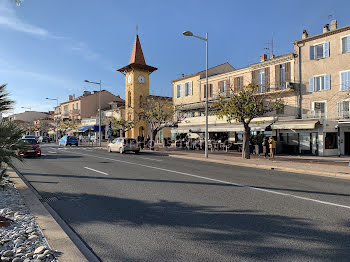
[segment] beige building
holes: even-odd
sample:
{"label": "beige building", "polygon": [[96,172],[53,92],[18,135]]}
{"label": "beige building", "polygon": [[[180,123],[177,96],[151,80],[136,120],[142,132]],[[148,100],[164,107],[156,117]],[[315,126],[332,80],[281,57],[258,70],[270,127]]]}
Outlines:
{"label": "beige building", "polygon": [[[216,74],[209,77],[209,101],[213,101],[221,94],[227,95],[250,83],[257,84],[259,88],[259,92],[268,93],[283,100],[285,105],[283,110],[270,113],[262,118],[254,119],[251,126],[253,133],[261,133],[274,136],[277,141],[277,151],[285,153],[322,155],[350,155],[350,30],[350,26],[338,28],[335,19],[331,24],[324,27],[322,33],[314,36],[308,36],[305,29],[301,39],[294,42],[294,52],[279,57],[262,55],[259,63],[242,68]],[[204,112],[205,100],[204,91],[206,87],[205,77],[199,77],[199,73],[173,80],[174,103],[184,118],[173,133],[203,133],[205,120]],[[228,133],[228,140],[239,142],[243,127],[236,123],[228,124],[226,119],[218,120],[213,112],[209,117],[209,132],[211,138],[216,133]],[[182,93],[177,90],[188,81],[193,83],[191,92],[187,91],[187,85]]]}
{"label": "beige building", "polygon": [[118,96],[113,95],[110,91],[103,90],[101,91],[96,91],[92,92],[88,91],[84,91],[83,95],[76,98],[72,95],[70,95],[68,101],[62,103],[57,107],[55,109],[55,119],[63,120],[67,119],[74,120],[80,120],[84,118],[89,118],[93,116],[97,116],[99,107],[99,95],[101,100],[101,110],[109,108],[109,103],[113,101],[124,101]]}
{"label": "beige building", "polygon": [[331,25],[325,25],[321,34],[309,36],[305,29],[302,35],[302,39],[294,42],[294,52],[297,56],[296,63],[298,67],[297,74],[297,81],[301,87],[301,102],[302,106],[301,115],[303,121],[315,120],[314,128],[298,133],[299,137],[300,150],[323,156],[332,155],[350,155],[350,122],[349,118],[350,84],[350,26],[338,28],[336,20],[332,20]]}
{"label": "beige building", "polygon": [[[265,54],[261,56],[260,62],[240,69],[235,69],[227,63],[213,68],[217,69],[222,68],[223,72],[217,71],[211,75],[209,72],[208,85],[208,99],[210,104],[220,96],[227,96],[245,86],[251,83],[256,83],[259,87],[258,93],[268,93],[273,97],[283,98],[285,105],[284,109],[253,120],[251,128],[254,133],[264,133],[267,135],[272,135],[271,125],[278,119],[289,119],[296,118],[297,106],[297,100],[294,82],[294,53],[289,54],[277,57],[271,56],[269,60]],[[195,133],[203,135],[205,128],[205,99],[206,77],[200,72],[196,74],[178,79],[172,81],[174,93],[174,103],[177,107],[179,116],[181,120],[177,129],[173,130],[173,133]],[[209,123],[208,129],[210,138],[214,139],[224,133],[229,141],[239,144],[242,141],[243,125],[236,123],[227,123],[226,119],[218,119],[213,111],[208,117]],[[187,91],[187,82],[189,82],[193,90]],[[186,91],[178,91],[183,86]]]}

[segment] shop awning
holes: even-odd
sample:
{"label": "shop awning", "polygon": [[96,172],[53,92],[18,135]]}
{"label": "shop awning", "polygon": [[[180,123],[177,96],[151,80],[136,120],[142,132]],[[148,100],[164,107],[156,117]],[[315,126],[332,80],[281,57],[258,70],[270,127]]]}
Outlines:
{"label": "shop awning", "polygon": [[79,129],[78,128],[78,132],[85,132],[85,131],[90,129],[94,127],[95,126],[92,125],[88,126],[84,126]]}
{"label": "shop awning", "polygon": [[299,129],[314,129],[316,124],[319,123],[319,120],[312,119],[314,120],[308,119],[301,119],[299,120],[290,120],[278,121],[274,123],[271,127],[273,129],[285,129],[290,130]]}
{"label": "shop awning", "polygon": [[350,121],[339,121],[338,124],[340,126],[350,126]]}
{"label": "shop awning", "polygon": [[[209,125],[208,127],[208,131],[211,132],[243,132],[244,128],[242,124],[240,123],[226,123],[228,124],[213,125]],[[176,129],[175,130],[176,133],[201,133],[205,132],[205,125],[196,125],[191,126],[185,126],[181,127],[181,126]],[[260,122],[252,122],[250,125],[251,131],[265,131],[265,130],[268,126],[272,125],[273,121],[262,121]]]}

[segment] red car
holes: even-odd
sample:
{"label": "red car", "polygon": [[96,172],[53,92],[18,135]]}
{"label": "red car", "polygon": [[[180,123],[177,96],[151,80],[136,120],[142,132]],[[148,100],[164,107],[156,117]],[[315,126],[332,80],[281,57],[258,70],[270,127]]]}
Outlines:
{"label": "red car", "polygon": [[17,155],[25,157],[28,156],[41,156],[41,150],[39,145],[36,139],[30,138],[25,138],[21,139],[21,141],[24,145],[24,149],[17,150]]}

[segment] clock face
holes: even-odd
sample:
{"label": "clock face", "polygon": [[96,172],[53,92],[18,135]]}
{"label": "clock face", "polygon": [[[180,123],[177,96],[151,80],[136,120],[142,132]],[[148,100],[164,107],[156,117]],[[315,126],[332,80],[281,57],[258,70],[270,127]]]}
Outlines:
{"label": "clock face", "polygon": [[132,79],[130,74],[128,77],[128,84],[129,82],[130,84]]}
{"label": "clock face", "polygon": [[138,78],[138,82],[141,84],[144,84],[145,82],[145,77],[142,75],[141,74]]}

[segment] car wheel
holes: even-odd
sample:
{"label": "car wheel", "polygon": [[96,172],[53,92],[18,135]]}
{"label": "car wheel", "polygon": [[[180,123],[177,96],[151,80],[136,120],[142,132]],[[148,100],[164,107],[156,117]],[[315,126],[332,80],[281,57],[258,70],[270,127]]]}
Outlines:
{"label": "car wheel", "polygon": [[135,150],[134,152],[135,154],[139,154],[140,150]]}
{"label": "car wheel", "polygon": [[72,145],[73,144],[69,144],[70,148]]}
{"label": "car wheel", "polygon": [[78,143],[76,143],[75,146],[78,146]]}
{"label": "car wheel", "polygon": [[110,154],[112,152],[111,147],[107,147],[107,150]]}
{"label": "car wheel", "polygon": [[123,148],[121,147],[120,146],[119,153],[121,154],[125,153],[124,152]]}

